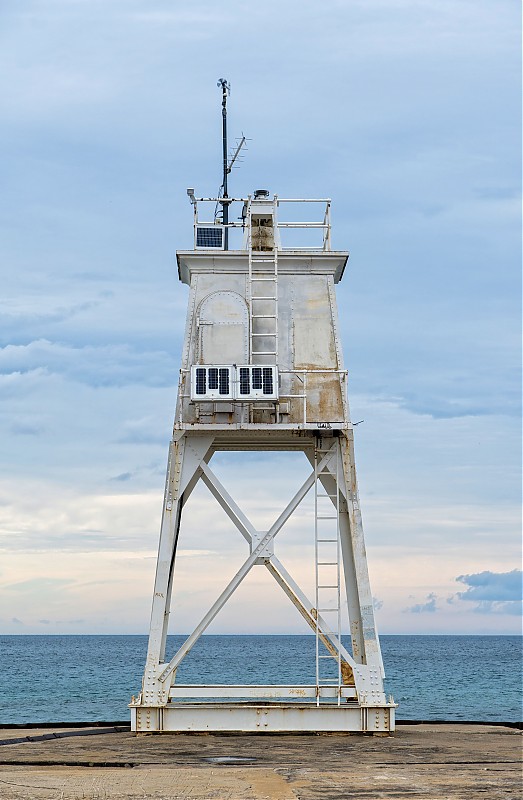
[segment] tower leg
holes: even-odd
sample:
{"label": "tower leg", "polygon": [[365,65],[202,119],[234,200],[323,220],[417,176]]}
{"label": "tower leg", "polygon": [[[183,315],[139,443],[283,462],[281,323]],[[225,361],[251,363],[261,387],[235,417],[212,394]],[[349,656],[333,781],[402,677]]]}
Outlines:
{"label": "tower leg", "polygon": [[[333,462],[330,468],[332,474],[322,473],[320,479],[327,493],[332,494],[339,490],[339,519],[341,546],[353,653],[353,657],[356,662],[379,669],[381,678],[384,674],[380,647],[376,631],[373,602],[368,571],[354,457],[353,431],[349,430],[346,434],[340,435],[336,449],[337,455],[341,462],[338,467],[339,485],[336,486],[336,469]],[[308,460],[313,462],[311,453],[307,453]]]}
{"label": "tower leg", "polygon": [[159,669],[164,660],[169,617],[176,550],[183,506],[197,481],[201,471],[200,466],[211,450],[214,437],[206,435],[198,436],[183,435],[174,438],[170,445],[156,573],[154,587],[146,666],[142,685],[141,704],[157,706],[167,704],[171,681],[166,681],[162,683],[158,681]]}
{"label": "tower leg", "polygon": [[[344,525],[345,533],[342,537],[342,543],[350,536],[350,549],[352,553],[352,562],[348,558],[348,572],[353,571],[353,577],[357,591],[361,622],[361,637],[363,641],[364,663],[379,668],[382,678],[384,674],[383,663],[379,641],[376,630],[373,600],[369,578],[357,481],[355,465],[353,431],[349,430],[340,440],[340,444],[343,474],[345,479],[348,528]],[[345,548],[349,549],[346,543]]]}

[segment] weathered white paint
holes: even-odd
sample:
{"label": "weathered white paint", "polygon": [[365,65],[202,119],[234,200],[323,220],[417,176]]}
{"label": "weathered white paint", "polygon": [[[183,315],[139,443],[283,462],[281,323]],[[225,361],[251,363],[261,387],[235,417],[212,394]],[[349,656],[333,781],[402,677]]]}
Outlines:
{"label": "weathered white paint", "polygon": [[[174,429],[170,449],[147,660],[141,693],[131,704],[133,730],[145,731],[206,730],[338,730],[388,732],[394,729],[394,703],[384,695],[382,661],[374,619],[355,469],[352,431],[346,394],[346,375],[342,359],[334,285],[342,276],[348,253],[330,251],[329,201],[321,223],[291,223],[296,227],[316,228],[322,237],[318,248],[283,249],[280,229],[292,225],[280,222],[277,211],[284,201],[274,198],[259,201],[239,200],[245,224],[243,249],[231,251],[188,250],[177,254],[180,279],[190,285],[185,341]],[[210,686],[189,687],[176,684],[176,669],[252,568],[265,566],[317,636],[316,686]],[[171,660],[166,660],[165,648],[177,544],[184,503],[201,479],[249,545],[248,558]],[[257,531],[209,466],[214,451],[227,450],[302,450],[313,467],[312,472],[269,530]],[[310,527],[316,531],[316,597],[310,601],[275,555],[275,537],[312,487],[315,492],[315,514]],[[232,391],[224,398],[196,396],[194,384],[197,365],[229,367]],[[271,366],[278,384],[270,397],[260,388],[241,398],[238,377],[241,366]],[[341,644],[341,597],[347,598],[351,628],[352,654]],[[269,707],[232,701],[244,697],[271,699]],[[322,667],[335,662],[337,677],[331,678]],[[201,224],[195,204],[195,225]],[[189,697],[198,698],[197,704],[185,702]]]}

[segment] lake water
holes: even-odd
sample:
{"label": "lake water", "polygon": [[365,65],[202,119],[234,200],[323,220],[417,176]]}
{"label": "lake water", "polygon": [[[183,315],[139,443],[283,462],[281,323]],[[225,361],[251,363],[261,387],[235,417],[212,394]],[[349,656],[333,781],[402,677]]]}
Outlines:
{"label": "lake water", "polygon": [[[0,724],[32,722],[112,721],[129,719],[128,703],[132,694],[137,694],[140,688],[147,644],[147,636],[119,636],[73,635],[65,636],[0,636]],[[399,704],[397,719],[436,720],[520,721],[522,717],[521,697],[522,679],[522,639],[518,636],[382,636],[380,640],[387,672],[386,689]],[[178,680],[183,683],[284,684],[315,684],[315,636],[238,636],[208,635],[202,637],[178,670]],[[171,635],[168,648],[171,657],[185,637]]]}

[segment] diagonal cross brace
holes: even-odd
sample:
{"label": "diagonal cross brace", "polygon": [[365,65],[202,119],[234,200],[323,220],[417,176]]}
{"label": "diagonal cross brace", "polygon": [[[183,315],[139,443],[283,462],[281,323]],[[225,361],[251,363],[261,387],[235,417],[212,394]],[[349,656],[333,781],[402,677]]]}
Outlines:
{"label": "diagonal cross brace", "polygon": [[[164,682],[170,674],[174,671],[243,580],[267,546],[274,538],[314,484],[316,474],[312,472],[268,531],[258,542],[247,559],[222,593],[204,616],[200,622],[175,655],[158,676],[160,681]],[[240,529],[245,537],[252,535],[255,530],[245,516],[228,495],[207,465],[201,462],[202,479],[205,475],[205,484],[213,486],[212,492],[214,496],[221,495],[220,503],[233,521],[237,520],[242,523]],[[331,453],[327,453],[319,464],[320,470],[330,459]],[[224,499],[231,500],[231,505]]]}
{"label": "diagonal cross brace", "polygon": [[[329,652],[340,651],[343,660],[350,664],[354,663],[351,656],[338,639],[332,632],[327,633],[329,626],[289,574],[276,556],[272,554],[271,558],[265,559],[265,566],[313,630],[319,629],[319,635]],[[206,463],[201,468],[201,476],[202,480],[250,545],[258,536],[256,530]]]}

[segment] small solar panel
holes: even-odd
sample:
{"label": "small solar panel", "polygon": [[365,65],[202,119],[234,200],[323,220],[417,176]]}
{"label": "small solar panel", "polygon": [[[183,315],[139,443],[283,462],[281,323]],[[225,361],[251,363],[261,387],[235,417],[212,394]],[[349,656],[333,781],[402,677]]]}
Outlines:
{"label": "small solar panel", "polygon": [[239,371],[240,375],[240,395],[248,395],[250,392],[249,369],[248,367],[240,367]]}
{"label": "small solar panel", "polygon": [[223,239],[223,229],[220,227],[210,227],[206,228],[202,227],[198,227],[196,231],[196,247],[209,248],[217,248],[221,249],[223,245],[222,241]]}
{"label": "small solar panel", "polygon": [[229,368],[219,368],[219,391],[220,395],[228,395],[230,390],[229,375]]}
{"label": "small solar panel", "polygon": [[274,391],[273,380],[273,371],[271,367],[263,368],[263,391],[264,395],[272,395]]}
{"label": "small solar panel", "polygon": [[253,367],[252,372],[252,389],[258,390],[262,388],[262,369],[258,367]]}
{"label": "small solar panel", "polygon": [[211,367],[208,370],[208,386],[209,390],[214,390],[218,389],[218,369]]}
{"label": "small solar panel", "polygon": [[204,395],[206,392],[206,368],[196,368],[196,395]]}

